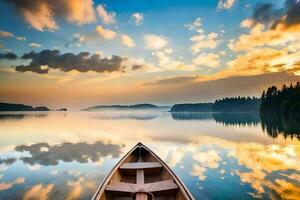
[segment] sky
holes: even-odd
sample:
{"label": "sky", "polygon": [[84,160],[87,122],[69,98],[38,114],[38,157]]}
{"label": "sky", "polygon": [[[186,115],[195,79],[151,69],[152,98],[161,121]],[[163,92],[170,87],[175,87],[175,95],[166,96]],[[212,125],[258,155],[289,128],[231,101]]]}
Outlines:
{"label": "sky", "polygon": [[101,104],[118,104],[153,103],[164,105],[185,102],[210,102],[226,96],[260,96],[263,90],[272,85],[290,84],[300,80],[300,2],[296,0],[137,0],[110,1],[86,0],[2,0],[0,4],[0,101],[36,105],[45,105],[52,108],[67,107],[73,109],[78,109]]}

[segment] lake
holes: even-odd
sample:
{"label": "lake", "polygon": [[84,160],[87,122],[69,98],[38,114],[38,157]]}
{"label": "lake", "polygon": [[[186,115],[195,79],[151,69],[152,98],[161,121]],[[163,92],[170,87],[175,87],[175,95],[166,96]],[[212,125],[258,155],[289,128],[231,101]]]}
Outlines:
{"label": "lake", "polygon": [[90,199],[97,187],[120,158],[138,142],[142,142],[149,147],[171,167],[189,189],[196,199],[300,199],[300,156],[299,123],[298,119],[290,119],[274,123],[267,120],[261,121],[259,115],[255,114],[190,113],[171,113],[163,111],[105,111],[101,112],[13,112],[0,114],[0,199]]}

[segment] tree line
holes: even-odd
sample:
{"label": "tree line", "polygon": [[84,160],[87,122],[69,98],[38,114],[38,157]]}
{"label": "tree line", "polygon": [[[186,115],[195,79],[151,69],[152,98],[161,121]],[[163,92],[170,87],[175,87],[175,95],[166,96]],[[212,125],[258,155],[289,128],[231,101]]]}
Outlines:
{"label": "tree line", "polygon": [[217,100],[213,103],[200,103],[180,104],[176,104],[171,108],[171,112],[259,112],[260,103],[260,99],[256,97],[242,97],[238,96],[240,97],[228,97],[221,99]]}
{"label": "tree line", "polygon": [[285,84],[284,84],[281,89],[279,89],[275,86],[270,87],[265,91],[263,91],[261,98],[261,102],[260,111],[261,113],[270,115],[277,114],[285,115],[290,114],[300,114],[300,82],[297,82],[296,85],[291,84],[288,88]]}

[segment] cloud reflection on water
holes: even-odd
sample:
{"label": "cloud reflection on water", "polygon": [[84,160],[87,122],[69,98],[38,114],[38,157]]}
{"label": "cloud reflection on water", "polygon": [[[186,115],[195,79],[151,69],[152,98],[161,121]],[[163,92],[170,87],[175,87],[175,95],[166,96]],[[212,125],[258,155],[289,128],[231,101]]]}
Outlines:
{"label": "cloud reflection on water", "polygon": [[24,162],[32,165],[37,164],[46,165],[58,165],[59,161],[68,162],[76,161],[80,163],[86,163],[89,161],[95,162],[100,160],[101,156],[102,157],[112,156],[114,158],[118,157],[121,153],[120,146],[113,144],[104,144],[101,142],[97,142],[93,144],[83,143],[75,143],[77,144],[69,143],[64,143],[52,146],[47,143],[40,143],[29,145],[20,145],[15,147],[15,150],[20,152],[27,151],[31,154],[31,157],[20,157]]}
{"label": "cloud reflection on water", "polygon": [[[51,199],[89,199],[96,187],[101,181],[117,160],[137,142],[141,141],[153,149],[178,175],[182,177],[197,199],[204,197],[211,199],[218,199],[215,189],[226,198],[237,191],[242,198],[250,199],[255,197],[264,199],[281,198],[300,198],[298,191],[300,171],[299,165],[300,153],[299,140],[286,140],[280,135],[275,139],[271,138],[264,134],[259,125],[248,125],[248,119],[240,118],[245,122],[234,124],[239,117],[220,117],[218,122],[214,119],[206,119],[201,116],[201,120],[191,120],[189,116],[183,120],[174,120],[169,113],[156,113],[157,117],[150,120],[138,120],[145,117],[128,118],[123,114],[119,119],[116,113],[112,119],[100,113],[74,113],[70,112],[65,115],[58,113],[51,113],[45,117],[26,117],[21,120],[0,120],[1,126],[1,140],[5,142],[0,146],[1,162],[5,169],[1,172],[5,176],[1,179],[1,183],[9,183],[14,181],[16,177],[8,180],[17,169],[26,174],[26,180],[33,180],[17,187],[12,187],[0,192],[0,198],[9,193],[15,193],[24,194],[33,188],[48,192],[47,196]],[[28,168],[34,168],[40,166],[37,170],[31,172]],[[230,182],[231,188],[227,187]]]}

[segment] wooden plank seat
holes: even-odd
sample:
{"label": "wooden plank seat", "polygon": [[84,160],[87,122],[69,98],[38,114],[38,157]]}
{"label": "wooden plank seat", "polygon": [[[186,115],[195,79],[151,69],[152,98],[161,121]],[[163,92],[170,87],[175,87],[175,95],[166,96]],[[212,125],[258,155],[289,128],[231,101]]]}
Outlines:
{"label": "wooden plank seat", "polygon": [[132,184],[120,182],[116,182],[112,181],[107,185],[106,190],[106,191],[115,192],[133,193],[137,191],[144,191],[154,193],[152,192],[157,192],[174,190],[178,189],[178,186],[175,184],[173,180],[165,180],[167,181],[162,181],[150,183],[142,184]]}
{"label": "wooden plank seat", "polygon": [[130,170],[147,169],[156,168],[162,168],[163,166],[158,162],[136,162],[132,163],[125,163],[120,166],[120,169],[127,170],[127,169]]}

